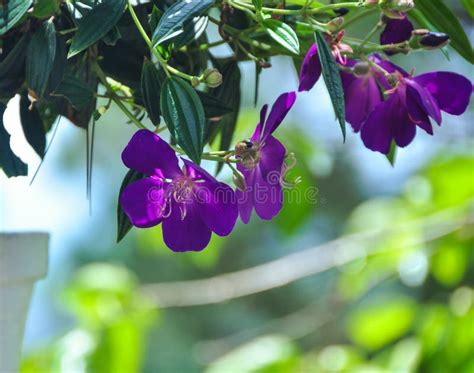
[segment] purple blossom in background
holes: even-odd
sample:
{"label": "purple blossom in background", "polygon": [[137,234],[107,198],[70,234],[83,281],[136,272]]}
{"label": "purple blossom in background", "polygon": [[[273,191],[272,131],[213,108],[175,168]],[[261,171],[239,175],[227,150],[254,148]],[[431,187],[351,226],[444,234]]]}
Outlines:
{"label": "purple blossom in background", "polygon": [[388,91],[389,96],[372,111],[363,125],[361,131],[361,137],[366,147],[372,150],[388,154],[393,140],[399,147],[404,147],[411,143],[415,136],[417,126],[431,135],[433,134],[430,118],[441,124],[441,110],[453,115],[462,115],[468,107],[472,91],[472,85],[470,81],[459,74],[448,72],[432,72],[413,77],[397,72],[392,75],[398,79],[395,87]]}
{"label": "purple blossom in background", "polygon": [[[383,31],[380,36],[380,44],[385,45],[400,43],[408,40],[411,38],[414,28],[408,17],[404,14],[402,19],[386,19],[386,25]],[[388,55],[392,55],[398,53],[388,50],[384,51]]]}
{"label": "purple blossom in background", "polygon": [[267,105],[262,108],[260,116],[260,121],[244,152],[236,154],[241,160],[237,167],[244,177],[246,186],[245,191],[236,190],[240,216],[244,223],[248,224],[253,208],[261,219],[269,220],[276,216],[281,210],[283,196],[281,183],[282,171],[285,159],[286,149],[272,134],[282,122],[295,102],[296,98],[295,92],[282,94],[276,101],[266,119]]}
{"label": "purple blossom in background", "polygon": [[125,165],[131,169],[146,174],[145,178],[132,183],[126,187],[121,196],[120,201],[124,211],[134,226],[144,228],[155,226],[162,223],[163,237],[165,243],[172,250],[178,252],[203,250],[209,243],[212,232],[222,236],[228,235],[234,227],[238,214],[234,191],[227,185],[218,181],[199,166],[189,161],[183,159],[184,167],[181,171],[174,151],[162,138],[147,130],[139,130],[132,138],[122,154],[122,159]]}

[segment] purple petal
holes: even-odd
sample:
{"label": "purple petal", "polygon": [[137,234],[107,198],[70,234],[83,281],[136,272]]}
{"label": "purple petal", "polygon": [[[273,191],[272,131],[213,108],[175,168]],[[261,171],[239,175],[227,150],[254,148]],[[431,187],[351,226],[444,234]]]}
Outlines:
{"label": "purple petal", "polygon": [[259,154],[260,158],[259,159],[258,167],[260,168],[263,178],[267,178],[272,174],[276,174],[280,175],[286,152],[286,150],[282,143],[273,136],[270,136],[266,138],[264,145],[261,148]]}
{"label": "purple petal", "polygon": [[372,150],[386,154],[390,153],[390,149],[393,138],[392,126],[397,124],[392,117],[392,112],[397,111],[396,107],[400,105],[400,101],[396,93],[390,96],[387,100],[378,105],[375,109],[369,116],[367,120],[361,129],[361,137],[366,147]]}
{"label": "purple petal", "polygon": [[[411,38],[412,32],[414,28],[412,24],[405,15],[405,18],[401,19],[391,19],[387,22],[384,30],[380,36],[380,41],[382,45],[394,44],[409,40]],[[392,55],[396,53],[392,51],[386,51],[386,55]]]}
{"label": "purple petal", "polygon": [[279,174],[269,174],[267,178],[263,176],[261,171],[258,166],[255,171],[254,196],[254,203],[256,212],[259,217],[264,220],[271,220],[281,211],[283,203],[283,194]]}
{"label": "purple petal", "polygon": [[149,228],[157,225],[163,220],[162,212],[164,208],[165,201],[164,196],[168,185],[159,180],[158,178],[151,177],[138,180],[128,185],[123,192],[120,198],[121,206],[133,225],[142,228]]}
{"label": "purple petal", "polygon": [[251,138],[252,141],[257,142],[260,137],[262,128],[265,123],[268,107],[268,106],[266,103],[262,108],[260,112],[260,120],[255,129],[254,133]]}
{"label": "purple petal", "polygon": [[410,119],[414,123],[421,128],[426,132],[431,135],[433,135],[433,129],[430,120],[423,107],[421,107],[417,100],[413,99],[409,99],[411,100],[406,100],[406,105]]}
{"label": "purple petal", "polygon": [[146,130],[139,130],[134,135],[122,153],[122,159],[124,164],[129,168],[150,176],[155,175],[167,178],[172,178],[181,173],[176,155],[173,149],[163,140],[158,136],[150,131]]}
{"label": "purple petal", "polygon": [[197,251],[203,250],[208,244],[210,240],[212,232],[206,225],[202,219],[196,203],[185,203],[179,204],[173,201],[171,205],[171,215],[163,221],[163,238],[166,245],[172,250],[176,252]]}
{"label": "purple petal", "polygon": [[238,213],[235,192],[228,185],[221,183],[204,182],[199,184],[199,186],[195,188],[195,200],[197,203],[200,214],[207,227],[220,236],[227,236],[233,229],[237,219]]}
{"label": "purple petal", "polygon": [[459,74],[448,72],[433,72],[420,75],[412,79],[429,91],[434,98],[435,98],[440,109],[452,115],[461,115],[466,111],[469,104],[473,88],[470,80]]}
{"label": "purple petal", "polygon": [[183,158],[181,158],[185,166],[186,172],[186,174],[194,180],[204,180],[215,183],[219,182],[210,174],[204,169],[198,165],[190,161]]}
{"label": "purple petal", "polygon": [[376,106],[382,102],[382,95],[375,79],[371,74],[359,78],[349,73],[341,72],[341,76],[345,97],[346,119],[352,126],[355,132],[358,132],[370,113],[374,110]]}
{"label": "purple petal", "polygon": [[303,61],[300,72],[300,77],[299,92],[308,91],[313,88],[315,84],[319,79],[321,75],[321,65],[318,54],[318,49],[316,44],[313,44],[311,48],[308,51]]}
{"label": "purple petal", "polygon": [[267,119],[265,124],[261,138],[261,141],[265,141],[266,137],[270,135],[274,132],[284,119],[294,104],[296,100],[296,92],[289,92],[281,95],[279,97],[275,102]]}
{"label": "purple petal", "polygon": [[239,213],[241,219],[246,225],[250,220],[251,214],[254,207],[254,185],[255,181],[256,169],[251,170],[247,170],[239,168],[244,176],[246,184],[246,190],[243,192],[239,190],[236,190],[236,196],[238,205]]}
{"label": "purple petal", "polygon": [[440,110],[436,101],[429,91],[420,85],[415,81],[411,79],[403,79],[407,86],[406,91],[406,101],[416,100],[418,103],[430,117],[432,117],[439,125],[441,122],[441,114]]}

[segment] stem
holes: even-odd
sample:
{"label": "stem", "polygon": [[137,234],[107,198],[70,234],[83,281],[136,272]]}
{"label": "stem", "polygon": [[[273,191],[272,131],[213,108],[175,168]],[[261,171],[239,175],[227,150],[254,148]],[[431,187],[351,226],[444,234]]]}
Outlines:
{"label": "stem", "polygon": [[93,68],[97,76],[101,82],[105,87],[107,91],[110,95],[110,97],[113,101],[121,110],[138,128],[143,129],[147,129],[129,110],[122,102],[117,96],[110,85],[107,81],[107,77],[98,64],[93,64]]}
{"label": "stem", "polygon": [[358,48],[359,50],[363,48],[363,47],[377,32],[379,30],[383,27],[384,23],[381,19],[380,21],[377,22],[377,23],[362,41],[359,46]]}
{"label": "stem", "polygon": [[[332,10],[336,10],[342,8],[359,8],[364,6],[364,3],[360,2],[343,2],[345,3],[330,4],[317,8],[313,8],[309,9],[305,7],[296,10],[292,9],[282,9],[263,7],[262,12],[266,13],[270,13],[280,15],[295,15],[312,14],[323,13]],[[256,9],[252,4],[244,3],[238,0],[228,0],[228,3],[233,7],[240,9],[244,8],[250,10],[255,11]]]}

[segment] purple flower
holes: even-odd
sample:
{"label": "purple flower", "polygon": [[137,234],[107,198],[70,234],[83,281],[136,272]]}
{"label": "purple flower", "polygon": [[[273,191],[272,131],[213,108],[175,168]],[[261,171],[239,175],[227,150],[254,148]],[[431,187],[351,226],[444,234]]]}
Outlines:
{"label": "purple flower", "polygon": [[404,147],[411,143],[415,136],[417,126],[431,135],[433,134],[430,118],[441,124],[441,111],[454,115],[462,115],[467,109],[472,91],[472,85],[470,81],[459,74],[448,72],[432,72],[413,77],[401,72],[397,72],[391,75],[397,79],[395,87],[387,91],[388,98],[377,106],[369,115],[361,130],[361,137],[366,147],[372,150],[388,154],[393,140],[399,147]]}
{"label": "purple flower", "polygon": [[[408,40],[411,38],[414,28],[412,24],[405,14],[402,19],[390,19],[386,17],[386,25],[384,30],[380,36],[380,44],[385,45],[400,43]],[[398,52],[387,50],[384,52],[388,55],[392,55]]]}
{"label": "purple flower", "polygon": [[122,154],[122,160],[127,167],[146,175],[146,177],[128,185],[121,195],[120,200],[123,209],[133,225],[140,228],[147,228],[163,223],[162,227],[164,241],[171,250],[178,252],[203,250],[209,242],[213,232],[221,236],[226,236],[231,232],[235,224],[238,213],[234,191],[227,185],[219,182],[198,165],[183,159],[184,165],[183,170],[180,169],[176,155],[172,148],[158,136],[147,130],[139,130],[132,138]]}
{"label": "purple flower", "polygon": [[[301,67],[300,76],[299,92],[311,90],[320,77],[322,69],[318,54],[318,49],[317,44],[313,44],[306,54]],[[349,45],[342,43],[344,35],[344,31],[340,31],[334,39],[327,37],[334,59],[342,65],[346,65],[347,59],[344,55],[344,53],[353,53],[352,49]]]}
{"label": "purple flower", "polygon": [[[351,124],[355,132],[359,132],[363,123],[364,123],[368,116],[384,99],[380,87],[381,86],[388,90],[390,86],[382,74],[374,67],[364,62],[359,62],[352,59],[348,59],[346,66],[351,68],[352,72],[341,71],[341,78],[343,86],[345,99],[346,117],[347,122]],[[391,73],[402,70],[395,65],[388,61],[381,60],[377,55],[373,55],[368,58],[370,62],[374,63]],[[361,71],[360,67],[364,67],[365,71]]]}
{"label": "purple flower", "polygon": [[273,106],[267,119],[267,104],[262,109],[260,115],[260,121],[254,133],[249,141],[243,143],[243,149],[236,146],[236,155],[242,161],[237,165],[238,169],[244,176],[246,187],[244,191],[236,190],[240,216],[244,223],[248,224],[253,208],[261,219],[269,220],[276,216],[281,210],[283,196],[281,182],[282,171],[284,164],[286,149],[272,134],[278,127],[284,119],[296,100],[295,92],[282,94]]}

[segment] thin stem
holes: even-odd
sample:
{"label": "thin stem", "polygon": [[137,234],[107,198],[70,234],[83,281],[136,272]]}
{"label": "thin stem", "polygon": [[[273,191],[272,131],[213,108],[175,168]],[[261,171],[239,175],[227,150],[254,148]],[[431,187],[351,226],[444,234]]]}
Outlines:
{"label": "thin stem", "polygon": [[98,64],[94,64],[93,68],[97,76],[106,89],[110,95],[110,97],[113,101],[120,109],[130,120],[133,123],[140,129],[147,129],[129,110],[123,103],[116,95],[113,89],[107,81],[107,77]]}
{"label": "thin stem", "polygon": [[[263,7],[262,12],[266,13],[270,13],[280,15],[296,15],[313,14],[324,13],[331,10],[336,10],[342,8],[359,8],[364,6],[364,2],[343,2],[345,3],[330,4],[316,8],[309,8],[304,7],[300,9],[284,9]],[[244,8],[250,10],[254,11],[257,9],[251,4],[245,3],[238,0],[228,0],[228,3],[233,7],[240,9]]]}

